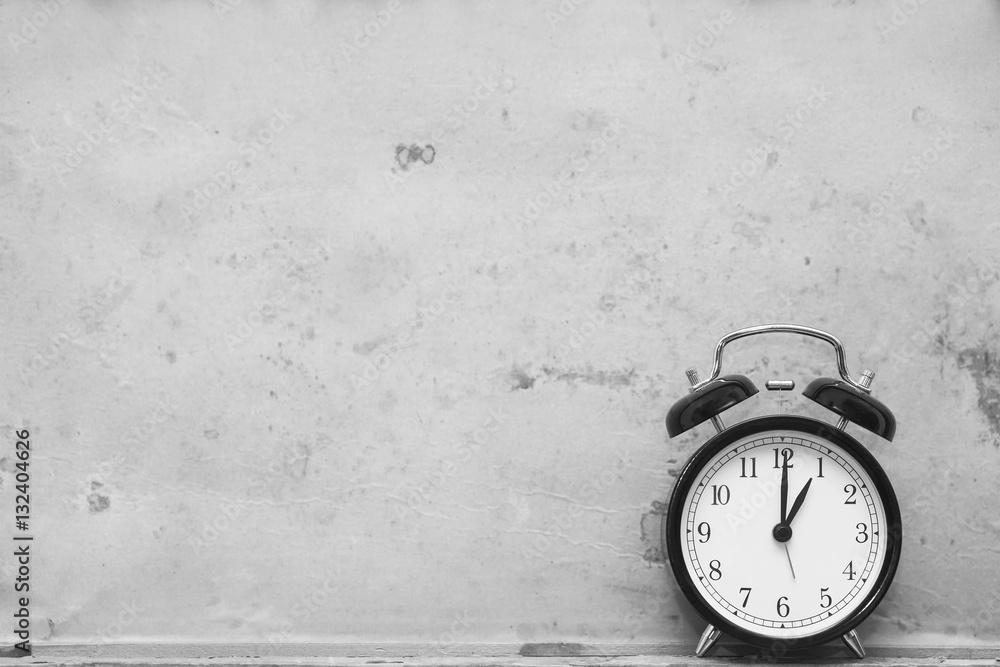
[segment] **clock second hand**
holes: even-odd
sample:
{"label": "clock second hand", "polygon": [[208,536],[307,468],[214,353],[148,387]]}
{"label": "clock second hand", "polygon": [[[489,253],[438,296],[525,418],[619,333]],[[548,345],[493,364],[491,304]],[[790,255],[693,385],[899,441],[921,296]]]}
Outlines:
{"label": "clock second hand", "polygon": [[[795,499],[791,508],[787,516],[783,520],[783,525],[787,528],[790,534],[790,523],[799,511],[811,485],[812,477],[806,483]],[[785,548],[786,554],[794,581],[796,578],[790,555],[787,538],[783,543]]]}
{"label": "clock second hand", "polygon": [[791,560],[787,542],[783,543],[786,553],[786,557],[787,557],[791,572],[794,581],[796,578],[794,568]]}

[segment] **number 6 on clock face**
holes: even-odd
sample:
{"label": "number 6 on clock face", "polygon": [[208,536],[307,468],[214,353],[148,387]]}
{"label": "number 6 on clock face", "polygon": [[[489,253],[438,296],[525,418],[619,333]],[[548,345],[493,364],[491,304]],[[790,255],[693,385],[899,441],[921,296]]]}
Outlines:
{"label": "number 6 on clock face", "polygon": [[876,460],[854,438],[824,422],[797,416],[769,416],[745,421],[717,434],[690,459],[678,479],[665,524],[665,540],[671,566],[684,593],[702,615],[733,636],[763,647],[782,640],[786,645],[812,646],[844,634],[863,620],[885,594],[899,560],[899,509],[890,484]]}

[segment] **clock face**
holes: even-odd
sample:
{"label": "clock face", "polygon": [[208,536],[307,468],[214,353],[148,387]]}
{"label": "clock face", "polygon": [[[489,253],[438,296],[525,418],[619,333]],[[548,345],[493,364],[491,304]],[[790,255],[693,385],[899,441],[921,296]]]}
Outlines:
{"label": "clock face", "polygon": [[817,420],[790,416],[761,418],[742,423],[717,435],[691,459],[678,480],[667,516],[666,539],[671,565],[686,595],[706,619],[739,638],[757,644],[777,640],[800,642],[804,646],[820,643],[853,628],[870,612],[885,593],[898,563],[900,528],[899,509],[886,476],[872,456],[846,433]]}

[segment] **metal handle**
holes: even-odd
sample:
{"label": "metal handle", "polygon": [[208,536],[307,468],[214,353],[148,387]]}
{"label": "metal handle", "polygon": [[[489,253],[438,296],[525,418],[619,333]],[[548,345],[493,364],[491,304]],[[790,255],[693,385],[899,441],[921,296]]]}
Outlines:
{"label": "metal handle", "polygon": [[845,351],[841,342],[833,335],[818,329],[794,324],[765,324],[737,330],[727,334],[718,342],[715,351],[714,366],[710,377],[692,387],[692,391],[701,387],[718,378],[721,372],[723,351],[726,345],[738,339],[754,335],[768,333],[794,333],[819,339],[831,344],[836,351],[838,371],[842,379],[850,385],[866,394],[870,394],[869,386],[875,374],[866,370],[863,374],[861,382],[855,382],[851,377],[847,368]]}

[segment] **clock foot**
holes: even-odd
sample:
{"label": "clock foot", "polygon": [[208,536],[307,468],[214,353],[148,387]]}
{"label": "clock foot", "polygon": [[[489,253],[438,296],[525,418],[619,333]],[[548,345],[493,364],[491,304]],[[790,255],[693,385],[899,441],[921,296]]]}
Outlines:
{"label": "clock foot", "polygon": [[703,657],[715,645],[723,633],[712,625],[710,623],[704,631],[696,647],[696,657]]}
{"label": "clock foot", "polygon": [[841,638],[845,644],[858,659],[862,658],[866,655],[865,650],[861,643],[860,639],[855,630],[851,630],[851,631],[841,637]]}

